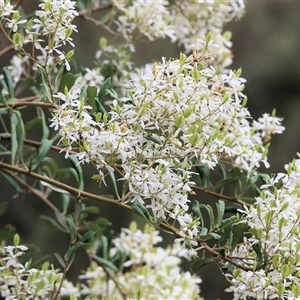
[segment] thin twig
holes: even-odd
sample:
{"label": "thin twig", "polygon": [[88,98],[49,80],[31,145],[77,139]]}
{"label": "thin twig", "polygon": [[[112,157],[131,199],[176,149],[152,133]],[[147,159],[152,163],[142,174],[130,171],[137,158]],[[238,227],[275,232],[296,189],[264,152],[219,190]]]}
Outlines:
{"label": "thin twig", "polygon": [[91,199],[119,206],[131,211],[134,211],[131,207],[123,203],[121,203],[115,199],[108,198],[83,191],[74,187],[68,185],[56,180],[40,174],[15,166],[1,162],[0,163],[0,168],[5,170],[9,170],[15,172],[29,176],[36,179],[40,181],[46,182],[50,184],[60,188],[78,197],[88,198]]}
{"label": "thin twig", "polygon": [[92,22],[94,25],[103,27],[105,29],[110,33],[115,36],[121,36],[121,35],[114,31],[108,26],[107,26],[104,24],[98,21],[92,17],[85,15],[83,15],[79,16],[87,20],[88,21]]}
{"label": "thin twig", "polygon": [[[18,101],[18,102],[11,104],[7,104],[8,107],[14,108],[22,106],[28,106],[43,107],[47,107],[51,108],[54,107],[53,104],[44,102],[40,102],[24,101]],[[4,104],[0,104],[0,107],[5,107]]]}
{"label": "thin twig", "polygon": [[104,265],[105,264],[101,264],[101,266],[109,279],[110,279],[114,282],[116,287],[121,295],[122,299],[126,300],[127,299],[126,295],[122,290],[120,286],[113,276],[112,276]]}
{"label": "thin twig", "polygon": [[10,45],[6,47],[0,51],[0,57],[4,55],[9,52],[9,51],[14,50],[12,46],[13,45]]}
{"label": "thin twig", "polygon": [[251,205],[249,204],[248,204],[237,198],[224,195],[220,194],[210,190],[210,189],[199,187],[194,185],[193,187],[192,185],[192,189],[200,191],[204,193],[212,196],[216,198],[221,199],[238,204],[244,206],[244,205],[249,206]]}
{"label": "thin twig", "polygon": [[[28,139],[24,139],[23,142],[24,144],[31,145],[31,146],[39,148],[41,146],[41,142],[36,141]],[[50,149],[55,151],[62,152],[64,151],[64,149],[58,146],[51,146]],[[4,135],[0,135],[0,141],[1,139],[6,140],[10,140],[11,138],[12,137],[8,134]],[[79,154],[78,153],[78,152],[71,150],[68,152],[73,155]]]}
{"label": "thin twig", "polygon": [[33,101],[39,99],[39,96],[27,96],[29,97],[19,98],[18,101],[19,102],[25,101],[23,102]]}
{"label": "thin twig", "polygon": [[82,17],[86,15],[88,13],[93,13],[102,11],[113,8],[113,5],[111,4],[109,4],[107,5],[95,7],[91,10],[83,10],[79,11],[79,13],[78,17]]}
{"label": "thin twig", "polygon": [[245,271],[253,271],[253,268],[249,268],[239,264],[240,263],[237,263],[233,260],[225,256],[226,257],[221,257],[219,253],[214,250],[206,244],[204,243],[199,243],[199,246],[204,250],[213,256],[214,259],[217,260],[221,259],[235,266],[236,267]]}

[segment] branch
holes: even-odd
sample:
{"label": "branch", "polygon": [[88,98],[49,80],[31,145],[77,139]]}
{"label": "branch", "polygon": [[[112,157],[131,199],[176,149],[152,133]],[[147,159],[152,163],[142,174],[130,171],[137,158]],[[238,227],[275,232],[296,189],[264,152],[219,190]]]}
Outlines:
{"label": "branch", "polygon": [[96,7],[91,10],[92,11],[86,10],[84,10],[80,11],[78,17],[80,17],[84,19],[93,23],[94,25],[103,27],[105,29],[110,33],[115,36],[119,36],[121,35],[114,31],[110,28],[110,27],[98,21],[92,17],[88,16],[87,13],[92,13],[107,10],[113,8],[113,6],[112,4],[108,4],[108,5]]}
{"label": "branch", "polygon": [[[40,102],[24,101],[18,101],[18,102],[11,104],[7,104],[8,107],[13,108],[14,108],[22,106],[33,106],[38,107],[36,106],[43,107],[47,107],[51,108],[54,107],[53,104],[44,102]],[[7,107],[3,104],[0,104],[0,107]]]}
{"label": "branch", "polygon": [[9,52],[9,51],[14,50],[12,46],[13,45],[10,45],[6,47],[0,51],[0,56],[2,56]]}
{"label": "branch", "polygon": [[204,243],[199,243],[199,246],[207,252],[212,255],[215,260],[217,260],[221,259],[235,266],[236,267],[245,271],[253,271],[253,268],[249,268],[244,266],[237,263],[233,260],[225,256],[226,257],[219,256],[221,255],[206,244]]}
{"label": "branch", "polygon": [[238,204],[242,206],[247,205],[245,206],[250,206],[250,204],[248,204],[237,198],[224,195],[220,194],[210,190],[210,189],[200,187],[196,186],[192,186],[192,189],[200,191],[204,193],[212,196],[216,198],[221,199]]}
{"label": "branch", "polygon": [[102,11],[113,8],[113,5],[111,4],[109,4],[107,5],[95,7],[91,10],[83,10],[79,11],[79,13],[78,17],[83,17],[88,13],[93,13],[97,12]]}
{"label": "branch", "polygon": [[[130,211],[139,214],[129,206],[115,199],[112,199],[97,195],[87,192],[83,191],[45,176],[23,169],[22,168],[1,162],[0,163],[0,169],[9,173],[9,171],[15,172],[29,176],[38,180],[43,181],[60,188],[78,197],[82,197],[91,199],[119,206]],[[239,264],[227,257],[220,257],[220,254],[204,243],[199,242],[199,247],[212,255],[215,260],[221,259],[237,267],[246,271],[253,270],[250,268],[248,268]],[[166,222],[162,222],[159,226],[173,233],[176,237],[182,237],[179,233],[178,229]],[[39,197],[43,201],[43,200]]]}
{"label": "branch", "polygon": [[34,172],[29,171],[22,168],[1,162],[0,163],[0,169],[8,170],[29,176],[36,179],[40,181],[43,181],[60,188],[64,190],[77,197],[82,197],[91,199],[111,204],[119,206],[133,212],[137,212],[129,206],[125,204],[118,201],[119,200],[104,197],[80,190],[76,188],[63,183],[43,175],[38,174]]}
{"label": "branch", "polygon": [[[39,148],[41,146],[41,142],[36,141],[28,139],[24,139],[23,142],[24,144],[31,145],[31,146]],[[50,149],[55,151],[62,152],[64,149],[58,146],[51,146]],[[11,135],[7,134],[8,135],[1,135],[0,133],[0,141],[1,139],[6,140],[11,140]],[[71,154],[74,155],[79,154],[75,151],[72,150],[68,152]]]}

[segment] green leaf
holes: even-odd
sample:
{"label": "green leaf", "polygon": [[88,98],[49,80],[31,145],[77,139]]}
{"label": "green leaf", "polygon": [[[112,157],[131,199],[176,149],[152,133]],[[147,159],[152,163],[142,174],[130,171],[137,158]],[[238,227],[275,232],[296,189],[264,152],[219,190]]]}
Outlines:
{"label": "green leaf", "polygon": [[62,199],[61,203],[62,201],[63,214],[66,214],[70,203],[70,195],[68,194],[63,194],[65,193],[61,194],[61,199]]}
{"label": "green leaf", "polygon": [[66,221],[69,231],[71,237],[71,241],[73,244],[76,240],[76,227],[72,218],[73,217],[68,216],[66,220]]}
{"label": "green leaf", "polygon": [[[69,167],[71,168],[59,168],[55,174],[54,178],[59,181],[62,181],[71,177],[69,176],[71,175],[77,180],[75,181],[79,180],[77,178],[78,176],[76,172],[73,168]],[[44,169],[44,166],[43,167]]]}
{"label": "green leaf", "polygon": [[76,178],[78,184],[78,188],[79,190],[83,190],[84,188],[84,181],[82,169],[81,165],[78,160],[74,155],[70,155],[72,156],[69,156],[69,160],[72,165],[73,169],[76,171],[77,177],[77,179],[75,176],[75,180]]}
{"label": "green leaf", "polygon": [[199,216],[202,217],[201,211],[200,208],[199,202],[198,200],[194,200],[193,203],[192,210],[193,210],[199,218]]}
{"label": "green leaf", "polygon": [[40,181],[40,182],[42,185],[47,187],[54,191],[55,191],[59,193],[64,193],[69,195],[70,193],[67,191],[54,185],[47,183],[49,182]]}
{"label": "green leaf", "polygon": [[252,247],[256,254],[258,259],[259,265],[262,265],[263,261],[263,257],[261,243],[259,242],[260,243],[253,244]]}
{"label": "green leaf", "polygon": [[110,172],[109,175],[111,179],[113,186],[115,192],[117,197],[120,199],[119,193],[118,191],[117,182],[115,176],[116,175],[112,172]]}
{"label": "green leaf", "polygon": [[[75,258],[76,252],[79,248],[84,247],[85,245],[81,243],[77,243],[75,244],[68,248],[68,249],[64,257],[70,261],[73,262]],[[70,266],[71,265],[68,265],[68,269]]]}
{"label": "green leaf", "polygon": [[111,262],[109,260],[96,256],[91,257],[96,261],[102,265],[103,265],[115,272],[119,271],[118,270],[116,266]]}
{"label": "green leaf", "polygon": [[[112,9],[110,10],[106,13],[98,20],[99,22],[99,23],[103,24],[105,23],[113,17],[114,17],[115,13],[115,11],[116,10]],[[102,47],[103,49],[103,43],[104,42],[100,43],[100,47],[102,45],[101,49]],[[105,44],[104,47],[106,46]]]}
{"label": "green leaf", "polygon": [[59,224],[69,232],[69,229],[65,219],[64,215],[62,215],[59,211],[55,211],[54,213],[57,220]]}
{"label": "green leaf", "polygon": [[97,111],[97,107],[95,101],[96,101],[97,93],[97,87],[95,86],[88,86],[87,89],[87,100],[90,106],[92,106],[93,110],[94,111],[96,112]]}
{"label": "green leaf", "polygon": [[32,119],[23,126],[25,126],[25,130],[28,131],[37,126],[41,124],[41,119],[39,118],[34,118]]}
{"label": "green leaf", "polygon": [[94,232],[98,234],[102,234],[103,230],[102,228],[93,222],[91,222],[84,226],[79,229],[79,231],[89,231],[89,230]]}
{"label": "green leaf", "polygon": [[105,108],[98,99],[95,99],[96,111],[96,112],[100,112],[106,115],[108,115],[107,110]]}
{"label": "green leaf", "polygon": [[204,187],[209,187],[211,186],[210,177],[210,171],[207,165],[202,165],[204,166],[196,166],[196,171],[198,172],[201,182],[201,186]]}
{"label": "green leaf", "polygon": [[41,99],[44,101],[51,101],[52,98],[51,93],[51,92],[47,83],[41,83],[40,86]]}
{"label": "green leaf", "polygon": [[3,67],[2,71],[3,71],[4,80],[8,89],[8,92],[11,98],[14,98],[14,85],[10,70],[9,71],[8,67]]}
{"label": "green leaf", "polygon": [[248,227],[248,225],[247,221],[243,220],[236,224],[233,224],[229,237],[229,241],[231,249],[232,250],[234,250],[237,244],[240,242],[243,235],[245,231]]}
{"label": "green leaf", "polygon": [[108,248],[109,250],[108,243],[108,238],[105,236],[101,236],[100,240],[101,242],[101,246],[104,260],[105,259],[109,258],[108,257]]}
{"label": "green leaf", "polygon": [[146,139],[155,143],[155,144],[162,145],[161,141],[153,137],[153,135],[149,133],[147,133]]}
{"label": "green leaf", "polygon": [[22,156],[23,152],[23,142],[25,138],[25,133],[26,135],[25,129],[22,118],[20,112],[15,110],[12,114],[10,119],[11,127],[11,155],[12,165],[14,165],[18,164],[20,157],[22,161],[23,160]]}
{"label": "green leaf", "polygon": [[131,204],[132,209],[134,209],[140,215],[150,224],[152,225],[153,223],[153,221],[148,211],[145,207],[140,201],[136,200],[135,202]]}
{"label": "green leaf", "polygon": [[3,172],[0,171],[0,172],[3,176],[15,189],[18,194],[21,195],[23,192],[22,188],[21,188],[17,182],[11,177],[7,174]]}
{"label": "green leaf", "polygon": [[196,272],[205,265],[210,263],[214,261],[213,258],[200,258],[193,262],[192,267],[191,266],[192,273],[195,273]]}
{"label": "green leaf", "polygon": [[53,260],[53,256],[51,255],[46,255],[36,260],[34,260],[31,266],[36,268],[40,268],[45,262],[49,262]]}
{"label": "green leaf", "polygon": [[180,114],[181,115],[177,115],[175,118],[175,124],[176,128],[181,128],[185,126],[185,118],[184,116]]}
{"label": "green leaf", "polygon": [[98,94],[98,98],[100,102],[101,101],[103,97],[107,94],[107,90],[111,87],[111,78],[107,78],[103,84]]}
{"label": "green leaf", "polygon": [[225,211],[225,205],[224,201],[218,200],[218,203],[216,204],[217,212],[216,223],[216,227],[217,227],[222,223]]}
{"label": "green leaf", "polygon": [[226,171],[222,163],[219,162],[217,166],[221,174],[223,179],[226,179],[227,175],[226,176]]}
{"label": "green leaf", "polygon": [[215,190],[216,190],[235,183],[239,180],[238,179],[237,177],[229,177],[219,181],[213,186]]}
{"label": "green leaf", "polygon": [[64,227],[63,227],[57,222],[51,218],[47,216],[43,215],[40,218],[46,221],[46,223],[47,223],[52,227],[62,232],[67,233],[68,233],[68,230]]}
{"label": "green leaf", "polygon": [[94,223],[101,227],[104,227],[105,228],[111,225],[111,222],[106,219],[107,218],[100,217],[98,218],[94,221],[92,222]]}
{"label": "green leaf", "polygon": [[0,101],[7,109],[8,105],[5,99],[2,94],[1,92],[0,95]]}
{"label": "green leaf", "polygon": [[48,153],[53,143],[53,140],[50,140],[46,139],[42,141],[38,151],[38,156],[33,160],[32,165],[32,170],[34,170],[43,160]]}
{"label": "green leaf", "polygon": [[67,73],[63,75],[60,83],[58,91],[64,93],[65,87],[69,90],[72,88],[76,80],[76,76],[70,73]]}
{"label": "green leaf", "polygon": [[15,228],[11,225],[10,224],[6,224],[3,228],[0,228],[0,241],[4,241],[8,244],[12,243],[13,238],[16,232]]}
{"label": "green leaf", "polygon": [[208,237],[204,239],[205,241],[209,239],[213,239],[213,240],[217,241],[221,239],[221,235],[220,235],[216,233],[210,232],[212,233],[210,233],[206,236]]}
{"label": "green leaf", "polygon": [[65,262],[63,258],[62,258],[60,254],[56,253],[53,253],[53,254],[61,265],[64,270],[65,266]]}
{"label": "green leaf", "polygon": [[12,39],[13,44],[15,49],[17,50],[21,50],[22,48],[23,43],[24,39],[23,35],[22,35],[18,32],[17,32],[13,34]]}
{"label": "green leaf", "polygon": [[106,47],[107,43],[107,39],[105,37],[101,37],[99,41],[99,45],[100,49],[104,49]]}
{"label": "green leaf", "polygon": [[215,218],[213,210],[211,206],[210,205],[200,204],[200,208],[204,208],[208,212],[210,225],[210,230],[214,229],[216,222],[215,223]]}
{"label": "green leaf", "polygon": [[20,94],[26,90],[28,91],[32,90],[34,92],[35,89],[36,91],[36,87],[34,87],[35,83],[35,78],[31,77],[27,77],[20,82],[18,82],[17,86],[15,88],[15,96],[19,96]]}
{"label": "green leaf", "polygon": [[78,242],[85,242],[95,235],[95,232],[91,230],[88,230],[88,231],[84,233],[84,235],[80,238]]}
{"label": "green leaf", "polygon": [[100,211],[98,207],[94,206],[89,206],[87,207],[82,209],[82,213],[89,214],[99,214]]}
{"label": "green leaf", "polygon": [[1,203],[0,204],[0,217],[2,215],[7,211],[8,207],[8,202],[3,202]]}
{"label": "green leaf", "polygon": [[43,110],[39,107],[37,107],[37,110],[36,108],[38,118],[42,121],[42,132],[43,130],[42,140],[47,139],[48,139],[50,132],[48,124],[48,120],[46,118]]}
{"label": "green leaf", "polygon": [[238,216],[234,215],[222,221],[219,227],[219,230],[229,230],[233,224],[234,224],[240,221],[237,217]]}
{"label": "green leaf", "polygon": [[205,237],[208,233],[208,229],[206,227],[202,227],[199,234],[201,238],[202,237]]}

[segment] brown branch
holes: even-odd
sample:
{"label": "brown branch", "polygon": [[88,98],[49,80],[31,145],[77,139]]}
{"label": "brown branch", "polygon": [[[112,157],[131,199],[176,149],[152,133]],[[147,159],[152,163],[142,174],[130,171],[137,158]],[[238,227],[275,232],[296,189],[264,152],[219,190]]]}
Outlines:
{"label": "brown branch", "polygon": [[93,13],[106,10],[113,8],[113,4],[109,4],[104,6],[99,6],[94,8],[90,11],[88,10],[84,10],[80,11],[78,16],[76,17],[80,17],[84,19],[93,23],[94,25],[103,27],[106,30],[110,33],[115,36],[119,36],[121,35],[114,31],[110,28],[111,27],[105,25],[105,24],[98,21],[94,18],[86,14],[91,13]]}
{"label": "brown branch", "polygon": [[[24,101],[18,101],[18,102],[11,104],[7,104],[8,107],[13,108],[24,106],[28,106],[43,107],[47,107],[52,108],[54,107],[53,104],[44,102],[40,102]],[[0,107],[6,107],[2,104],[0,104]]]}
{"label": "brown branch", "polygon": [[220,194],[210,190],[210,189],[200,187],[196,186],[192,186],[192,189],[200,191],[204,193],[212,196],[216,198],[221,199],[238,204],[244,206],[244,205],[249,206],[251,206],[250,205],[237,198],[224,195]]}
{"label": "brown branch", "polygon": [[219,253],[214,250],[206,244],[204,243],[199,243],[199,246],[211,255],[213,256],[214,260],[218,260],[221,259],[235,266],[236,267],[245,271],[253,271],[253,268],[249,268],[244,266],[237,263],[233,260],[225,256],[226,257],[221,257]]}
{"label": "brown branch", "polygon": [[[83,191],[48,177],[23,169],[22,168],[1,162],[0,163],[0,169],[8,172],[7,170],[29,176],[38,180],[43,181],[60,188],[78,197],[82,197],[92,199],[98,201],[104,202],[110,204],[116,205],[127,210],[132,212],[137,213],[134,209],[127,205],[115,199],[108,198]],[[199,247],[209,253],[216,261],[221,259],[237,267],[246,271],[252,270],[252,268],[248,268],[239,264],[227,257],[221,257],[219,253],[211,248],[207,244],[199,242]],[[159,226],[171,232],[176,236],[181,237],[178,229],[166,222],[162,222]]]}
{"label": "brown branch", "polygon": [[132,194],[132,192],[130,191],[126,193],[122,198],[121,200],[120,198],[120,202],[125,202]]}
{"label": "brown branch", "polygon": [[80,190],[74,187],[68,185],[56,180],[40,174],[15,166],[1,162],[0,163],[0,169],[7,170],[25,175],[37,179],[37,180],[46,182],[52,185],[62,189],[76,196],[76,197],[80,197],[87,198],[103,202],[119,206],[128,210],[131,211],[136,212],[131,207],[114,199],[104,197]]}
{"label": "brown branch", "polygon": [[[31,145],[31,146],[39,148],[41,146],[41,142],[35,141],[33,140],[25,139],[23,140],[24,144]],[[64,149],[58,146],[51,146],[50,149],[55,151],[62,152],[64,151]],[[12,137],[8,134],[6,135],[0,135],[0,140],[2,139],[6,140],[10,140],[11,138]],[[78,153],[78,152],[71,150],[68,152],[73,155],[79,154]]]}
{"label": "brown branch", "polygon": [[14,50],[12,46],[13,45],[10,45],[6,47],[0,51],[0,57],[4,55],[9,52],[9,51]]}
{"label": "brown branch", "polygon": [[23,0],[19,0],[17,4],[15,5],[14,9],[16,9],[22,4]]}
{"label": "brown branch", "polygon": [[120,294],[122,298],[122,299],[126,300],[127,299],[126,295],[122,290],[119,283],[115,280],[115,279],[109,272],[103,263],[102,262],[101,266],[109,279],[111,279],[114,283]]}
{"label": "brown branch", "polygon": [[17,175],[12,172],[5,169],[2,169],[2,171],[9,175],[11,177],[21,185],[32,194],[42,201],[43,202],[53,211],[59,211],[48,199],[39,193],[33,188],[23,180],[17,176]]}
{"label": "brown branch", "polygon": [[25,101],[23,102],[33,101],[39,99],[39,96],[30,96],[26,97],[18,99],[18,103],[19,102]]}
{"label": "brown branch", "polygon": [[78,17],[83,17],[88,13],[93,13],[107,10],[108,9],[114,8],[113,7],[112,3],[107,5],[95,7],[91,10],[83,10],[79,11],[79,13]]}
{"label": "brown branch", "polygon": [[105,29],[110,33],[115,36],[121,36],[121,35],[114,31],[108,26],[107,26],[104,24],[98,21],[92,17],[85,15],[83,15],[79,16],[87,20],[88,21],[92,22],[94,25],[103,27]]}

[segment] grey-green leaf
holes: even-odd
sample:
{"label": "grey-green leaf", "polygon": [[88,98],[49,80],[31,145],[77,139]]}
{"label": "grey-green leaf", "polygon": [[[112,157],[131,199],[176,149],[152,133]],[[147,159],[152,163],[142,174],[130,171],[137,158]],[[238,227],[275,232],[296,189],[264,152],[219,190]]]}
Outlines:
{"label": "grey-green leaf", "polygon": [[232,250],[234,250],[237,244],[240,242],[243,235],[245,231],[248,227],[248,225],[247,221],[243,220],[236,224],[233,224],[229,237],[229,241],[231,249]]}
{"label": "grey-green leaf", "polygon": [[198,259],[194,262],[193,263],[191,269],[193,274],[194,273],[196,272],[205,265],[210,263],[213,262],[213,258],[201,258],[199,259]]}

